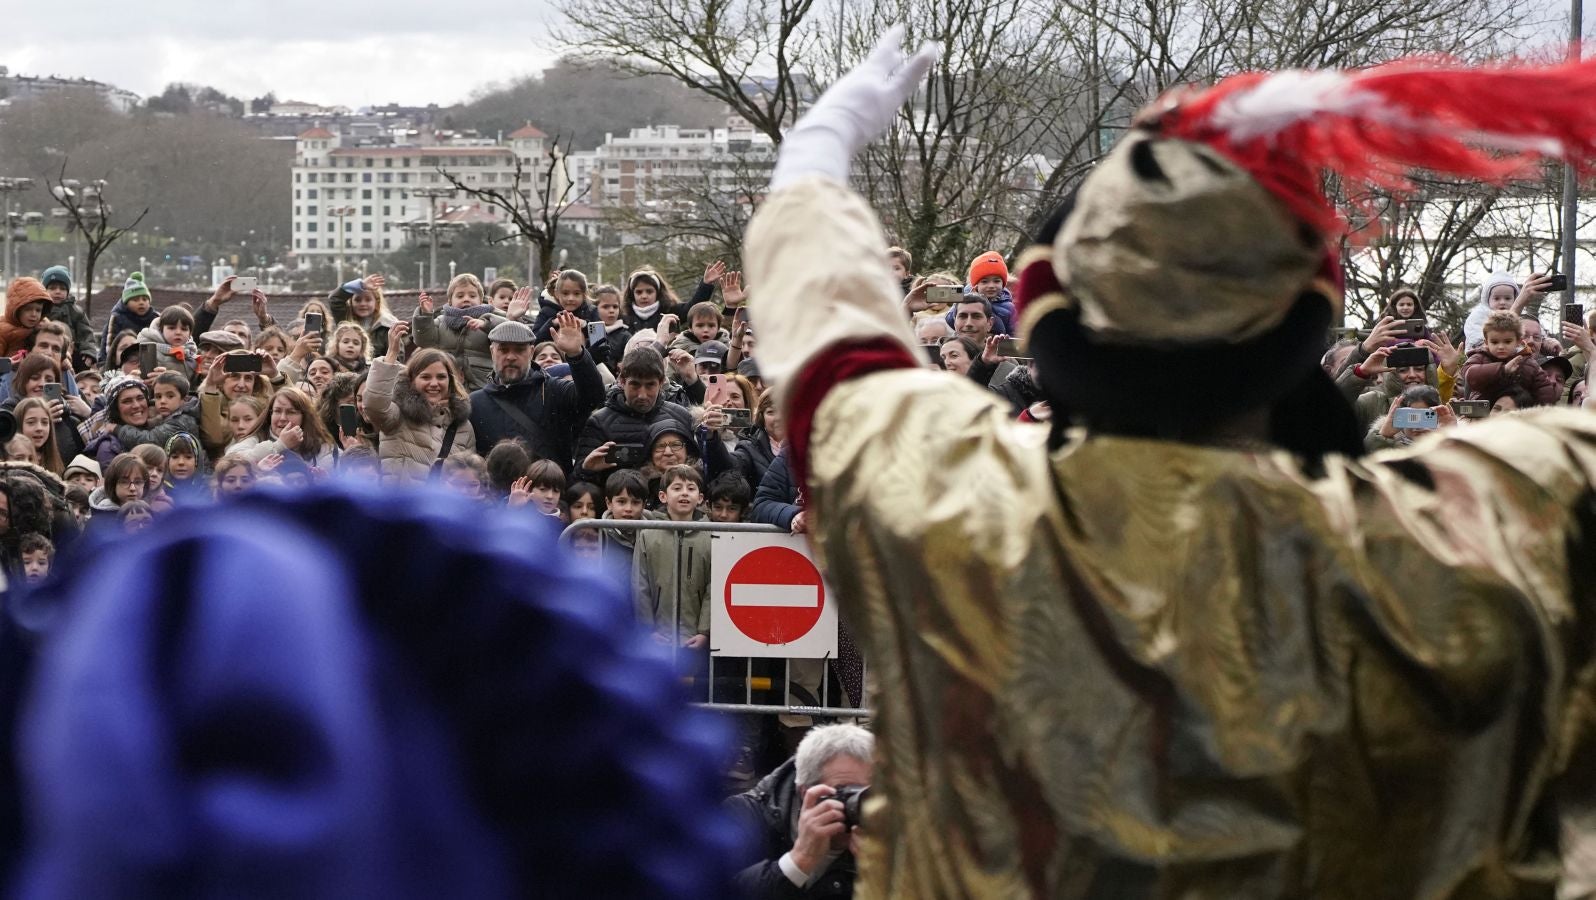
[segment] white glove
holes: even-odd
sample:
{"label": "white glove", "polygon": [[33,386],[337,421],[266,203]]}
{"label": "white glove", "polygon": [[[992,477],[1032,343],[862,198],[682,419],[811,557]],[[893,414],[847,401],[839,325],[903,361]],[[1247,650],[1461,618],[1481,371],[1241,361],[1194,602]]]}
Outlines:
{"label": "white glove", "polygon": [[867,59],[833,84],[783,138],[770,185],[773,191],[809,175],[820,175],[847,184],[850,162],[864,146],[886,132],[901,106],[911,98],[919,83],[940,55],[937,43],[925,43],[911,58],[901,50],[906,28],[899,24],[887,31]]}

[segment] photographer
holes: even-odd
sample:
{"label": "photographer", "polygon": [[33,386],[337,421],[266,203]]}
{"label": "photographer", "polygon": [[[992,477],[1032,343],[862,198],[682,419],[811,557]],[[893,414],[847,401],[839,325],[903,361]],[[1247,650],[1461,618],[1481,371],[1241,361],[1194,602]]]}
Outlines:
{"label": "photographer", "polygon": [[868,787],[873,775],[874,737],[868,730],[848,723],[813,728],[798,745],[795,756],[762,779],[753,789],[729,799],[726,804],[744,825],[761,856],[737,874],[736,884],[750,898],[851,897],[856,868],[852,849],[858,821],[850,821],[843,802],[831,798],[838,793],[853,794],[853,788]]}

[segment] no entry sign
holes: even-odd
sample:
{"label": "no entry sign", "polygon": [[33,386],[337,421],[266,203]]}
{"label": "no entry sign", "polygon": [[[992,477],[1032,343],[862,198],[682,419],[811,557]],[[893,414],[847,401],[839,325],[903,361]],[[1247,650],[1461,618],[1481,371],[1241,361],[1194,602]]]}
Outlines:
{"label": "no entry sign", "polygon": [[717,656],[820,658],[836,656],[837,623],[835,603],[802,538],[790,535],[724,534],[714,536],[711,564],[711,647]]}

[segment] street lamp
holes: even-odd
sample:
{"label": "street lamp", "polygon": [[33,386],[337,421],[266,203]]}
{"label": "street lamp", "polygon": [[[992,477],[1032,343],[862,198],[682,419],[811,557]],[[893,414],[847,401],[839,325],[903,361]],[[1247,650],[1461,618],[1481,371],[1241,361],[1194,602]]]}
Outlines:
{"label": "street lamp", "polygon": [[349,216],[355,214],[355,208],[351,206],[342,206],[328,209],[328,214],[338,219],[337,244],[337,283],[343,284],[344,254],[344,237],[345,219]]}
{"label": "street lamp", "polygon": [[437,269],[437,226],[435,218],[435,199],[442,197],[451,197],[455,192],[450,188],[417,188],[411,191],[412,195],[426,199],[428,216],[426,225],[430,243],[430,257],[428,271],[435,280]]}
{"label": "street lamp", "polygon": [[33,184],[32,179],[15,177],[0,177],[0,196],[4,196],[4,256],[0,260],[0,266],[4,271],[5,281],[7,285],[15,276],[15,263],[13,243],[13,232],[11,195],[28,190]]}

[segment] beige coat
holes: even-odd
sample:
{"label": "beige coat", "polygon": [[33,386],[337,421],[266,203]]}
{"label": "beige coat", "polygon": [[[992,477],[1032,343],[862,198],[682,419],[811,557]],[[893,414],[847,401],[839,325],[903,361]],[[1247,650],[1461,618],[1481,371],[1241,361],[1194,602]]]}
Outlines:
{"label": "beige coat", "polygon": [[405,367],[381,359],[372,361],[366,396],[365,407],[367,416],[380,433],[378,454],[385,479],[403,484],[425,482],[437,457],[451,419],[460,423],[448,456],[460,457],[475,453],[475,436],[469,420],[470,404],[468,397],[455,397],[444,407],[433,410],[404,377]]}

